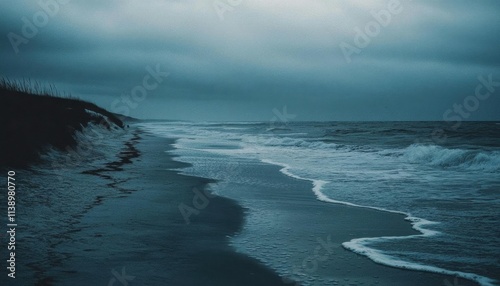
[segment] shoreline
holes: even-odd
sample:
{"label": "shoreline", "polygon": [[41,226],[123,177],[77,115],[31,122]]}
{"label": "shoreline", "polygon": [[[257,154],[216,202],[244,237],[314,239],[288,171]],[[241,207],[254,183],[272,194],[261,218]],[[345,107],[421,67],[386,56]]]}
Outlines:
{"label": "shoreline", "polygon": [[[167,281],[173,285],[282,285],[328,285],[442,285],[447,282],[453,283],[454,277],[449,275],[404,269],[382,265],[344,248],[344,242],[367,237],[418,235],[401,214],[338,204],[330,204],[320,201],[313,191],[318,185],[313,183],[311,191],[311,180],[287,175],[279,165],[251,160],[242,160],[237,162],[243,182],[224,182],[225,188],[220,195],[207,195],[208,185],[217,187],[216,180],[185,174],[182,170],[192,165],[177,160],[174,152],[176,139],[161,137],[133,126],[131,132],[132,138],[124,143],[125,150],[118,155],[118,161],[109,162],[102,168],[80,173],[108,182],[105,186],[118,195],[107,197],[96,196],[96,203],[84,213],[72,227],[63,242],[52,246],[50,252],[65,256],[64,260],[47,259],[32,266],[45,265],[38,273],[29,272],[40,285],[67,285],[108,284],[121,273],[125,273],[140,285],[164,285]],[[190,217],[188,224],[180,209],[185,204]],[[478,285],[470,281],[460,281],[460,286]]]}
{"label": "shoreline", "polygon": [[[87,285],[91,284],[106,285],[114,278],[114,273],[125,270],[127,275],[136,277],[130,283],[142,285],[240,285],[285,285],[278,275],[255,259],[233,251],[228,242],[229,237],[240,231],[244,221],[244,209],[234,201],[226,198],[214,196],[209,198],[209,204],[197,215],[193,215],[187,225],[179,209],[180,204],[192,205],[196,190],[202,190],[213,180],[180,174],[180,170],[189,165],[175,160],[175,155],[170,154],[168,150],[173,150],[174,139],[164,139],[145,132],[135,146],[141,155],[130,164],[120,166],[121,171],[101,169],[88,174],[108,177],[133,175],[129,180],[109,186],[119,191],[124,189],[129,190],[121,197],[104,200],[86,213],[80,222],[77,236],[58,246],[58,250],[71,252],[71,257],[60,266],[47,271],[47,276],[52,277],[53,285]],[[72,245],[75,241],[79,241],[77,246]]]}
{"label": "shoreline", "polygon": [[418,237],[430,237],[441,234],[440,232],[424,228],[427,225],[431,225],[439,223],[413,216],[409,213],[376,207],[361,205],[343,201],[334,200],[329,198],[321,192],[322,188],[329,182],[325,181],[305,178],[296,175],[289,171],[290,166],[268,160],[261,160],[264,163],[281,167],[280,172],[287,176],[297,179],[312,182],[312,191],[319,200],[328,203],[375,210],[405,216],[404,220],[409,221],[413,229],[419,232],[418,234],[410,234],[402,236],[363,237],[352,239],[343,243],[342,246],[346,249],[354,253],[364,256],[378,264],[399,269],[418,271],[447,275],[469,280],[484,286],[494,286],[497,281],[474,273],[455,271],[424,264],[420,264],[396,259],[385,254],[375,248],[370,247],[370,242],[376,242],[392,240],[403,240]]}
{"label": "shoreline", "polygon": [[[319,285],[371,285],[376,282],[382,285],[442,285],[447,282],[453,283],[455,276],[431,272],[405,269],[376,263],[366,257],[345,249],[342,244],[353,239],[371,237],[421,235],[405,218],[405,214],[387,212],[380,210],[328,203],[318,200],[311,188],[310,180],[286,175],[280,170],[284,167],[252,159],[225,158],[220,161],[235,160],[240,169],[237,173],[243,177],[237,181],[223,183],[221,188],[214,186],[215,191],[222,196],[235,200],[247,210],[246,223],[242,231],[231,240],[231,244],[238,252],[252,256],[263,262],[269,267],[279,272],[285,282],[290,278],[308,285],[315,283]],[[334,244],[332,254],[324,253],[318,256],[314,250],[328,239]],[[212,168],[214,163],[204,163],[207,159],[197,158],[200,169]],[[479,285],[474,281],[460,280],[461,285]],[[293,282],[286,285],[295,285]]]}

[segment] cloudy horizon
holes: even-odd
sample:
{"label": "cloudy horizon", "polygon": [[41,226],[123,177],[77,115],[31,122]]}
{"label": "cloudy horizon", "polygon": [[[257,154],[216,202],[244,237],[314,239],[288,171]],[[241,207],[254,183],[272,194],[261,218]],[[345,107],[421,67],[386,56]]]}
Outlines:
{"label": "cloudy horizon", "polygon": [[365,2],[361,0],[315,1],[250,1],[246,0],[186,1],[161,0],[143,1],[111,1],[43,0],[30,2],[1,2],[0,7],[4,13],[0,25],[2,35],[0,75],[13,79],[27,78],[56,85],[59,90],[96,103],[105,108],[143,119],[165,119],[213,121],[268,120],[284,108],[298,120],[500,120],[500,39],[500,2],[491,0],[474,2],[468,1],[394,0]]}

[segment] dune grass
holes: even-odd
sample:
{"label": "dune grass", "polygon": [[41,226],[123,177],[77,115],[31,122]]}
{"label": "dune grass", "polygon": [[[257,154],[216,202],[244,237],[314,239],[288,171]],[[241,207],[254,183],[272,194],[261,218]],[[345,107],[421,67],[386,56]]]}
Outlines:
{"label": "dune grass", "polygon": [[[23,167],[39,160],[40,154],[49,145],[63,151],[77,144],[74,135],[76,131],[80,131],[91,123],[98,124],[111,128],[110,123],[122,128],[124,123],[112,113],[92,103],[84,101],[66,94],[62,94],[52,85],[45,85],[28,80],[15,81],[3,78],[0,83],[0,166],[7,167]],[[103,116],[102,117],[92,113],[93,112]],[[104,116],[108,120],[102,120]]]}

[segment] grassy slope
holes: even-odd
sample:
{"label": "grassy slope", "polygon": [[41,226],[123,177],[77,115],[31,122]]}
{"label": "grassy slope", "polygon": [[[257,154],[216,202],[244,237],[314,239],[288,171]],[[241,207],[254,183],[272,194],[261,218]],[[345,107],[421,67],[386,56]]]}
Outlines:
{"label": "grassy slope", "polygon": [[0,84],[0,167],[22,167],[37,161],[40,153],[47,145],[51,145],[58,149],[63,150],[77,143],[74,138],[75,131],[80,131],[90,123],[102,124],[107,127],[111,126],[100,117],[87,113],[85,109],[98,113],[107,117],[109,121],[123,128],[123,122],[113,114],[91,103],[75,99],[57,97],[48,95],[39,95],[11,86]]}

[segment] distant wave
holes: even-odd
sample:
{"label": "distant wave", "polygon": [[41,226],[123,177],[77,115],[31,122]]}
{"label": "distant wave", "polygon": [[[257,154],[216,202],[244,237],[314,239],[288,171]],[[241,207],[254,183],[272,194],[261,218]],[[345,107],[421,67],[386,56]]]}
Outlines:
{"label": "distant wave", "polygon": [[405,220],[410,221],[413,228],[421,233],[420,234],[404,236],[390,236],[363,238],[358,238],[342,243],[343,247],[353,252],[367,257],[373,261],[380,264],[397,268],[412,270],[431,272],[460,277],[466,279],[478,282],[481,286],[493,286],[497,285],[495,280],[472,273],[449,270],[433,266],[400,260],[392,256],[386,254],[382,251],[369,247],[371,243],[393,240],[399,240],[417,237],[432,237],[440,234],[440,232],[427,229],[424,226],[438,223],[416,217],[404,212],[385,209],[377,207],[360,205],[348,202],[335,200],[331,199],[322,192],[323,187],[330,182],[326,181],[306,178],[293,174],[290,170],[292,166],[266,159],[260,159],[263,163],[275,165],[282,167],[280,171],[284,174],[295,179],[311,181],[313,185],[312,190],[318,199],[325,202],[339,204],[356,207],[367,208],[387,212],[405,215]]}
{"label": "distant wave", "polygon": [[[404,149],[389,149],[377,152],[381,155],[386,156],[400,156],[409,163],[419,164],[444,168],[451,168],[475,171],[497,172],[500,171],[500,151],[492,151],[465,149],[456,148],[452,149],[434,145],[413,144]],[[352,145],[348,146],[320,141],[315,141],[289,137],[279,137],[251,136],[244,139],[244,142],[263,146],[280,147],[291,147],[304,148],[308,150],[334,150],[355,151],[368,151],[361,146]]]}
{"label": "distant wave", "polygon": [[271,128],[267,128],[266,131],[266,132],[281,131],[288,131],[292,130],[290,128],[280,127],[269,127]]}
{"label": "distant wave", "polygon": [[338,148],[338,145],[331,143],[327,143],[320,141],[310,141],[297,138],[285,137],[276,137],[254,136],[246,136],[243,141],[246,143],[250,143],[258,145],[268,146],[287,147],[300,147],[310,149],[334,149]]}
{"label": "distant wave", "polygon": [[483,151],[460,149],[450,149],[434,145],[428,145],[414,144],[404,149],[403,157],[411,163],[416,163],[447,168],[458,168],[470,170],[495,171],[500,171],[500,152],[496,151]]}

